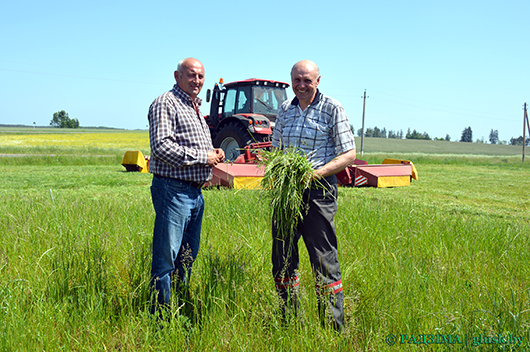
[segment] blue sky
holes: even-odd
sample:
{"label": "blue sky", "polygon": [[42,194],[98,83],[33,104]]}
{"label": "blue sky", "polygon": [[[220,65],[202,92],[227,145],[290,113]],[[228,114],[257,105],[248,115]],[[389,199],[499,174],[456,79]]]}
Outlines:
{"label": "blue sky", "polygon": [[[170,89],[174,82],[173,72],[179,59],[194,56],[203,62],[206,72],[206,82],[200,97],[222,77],[226,82],[255,77],[290,82],[290,70],[293,64],[302,59],[315,60],[321,71],[320,91],[343,103],[353,127],[361,128],[363,92],[367,91],[365,126],[397,130],[411,128],[436,138],[449,134],[452,140],[459,140],[464,128],[471,126],[474,140],[484,138],[487,142],[491,128],[498,130],[500,139],[505,140],[522,135],[524,101],[530,102],[530,1],[371,1],[199,1],[23,1],[18,2],[8,1],[0,3],[0,30],[2,41],[0,52],[0,124],[48,125],[55,111],[65,110],[83,126],[104,126],[131,129],[146,129],[148,106],[157,96]],[[206,102],[201,110],[206,114],[210,108]]]}

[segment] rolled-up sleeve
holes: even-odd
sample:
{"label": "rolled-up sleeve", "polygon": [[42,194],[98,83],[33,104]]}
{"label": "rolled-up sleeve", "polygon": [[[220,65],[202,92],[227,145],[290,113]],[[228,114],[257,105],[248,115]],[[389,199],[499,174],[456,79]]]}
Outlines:
{"label": "rolled-up sleeve", "polygon": [[334,110],[333,118],[334,120],[333,135],[335,147],[335,151],[337,155],[348,151],[356,148],[355,141],[353,134],[350,127],[348,118],[342,105],[338,105]]}

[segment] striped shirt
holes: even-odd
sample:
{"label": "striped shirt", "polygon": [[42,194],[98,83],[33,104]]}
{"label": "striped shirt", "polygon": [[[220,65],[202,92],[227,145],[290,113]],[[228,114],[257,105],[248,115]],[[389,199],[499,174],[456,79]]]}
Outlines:
{"label": "striped shirt", "polygon": [[277,115],[272,145],[278,148],[294,148],[299,150],[307,156],[308,161],[312,164],[314,169],[320,168],[341,154],[355,148],[355,140],[350,128],[348,118],[341,104],[337,101],[320,93],[317,89],[317,93],[312,103],[302,112],[299,106],[298,98],[287,100],[281,106]]}
{"label": "striped shirt", "polygon": [[151,153],[149,169],[152,174],[200,183],[210,180],[212,176],[212,168],[207,165],[208,151],[214,150],[209,129],[200,111],[201,99],[197,97],[194,102],[197,107],[196,111],[191,97],[183,91],[175,84],[172,90],[161,95],[150,106],[148,116]]}

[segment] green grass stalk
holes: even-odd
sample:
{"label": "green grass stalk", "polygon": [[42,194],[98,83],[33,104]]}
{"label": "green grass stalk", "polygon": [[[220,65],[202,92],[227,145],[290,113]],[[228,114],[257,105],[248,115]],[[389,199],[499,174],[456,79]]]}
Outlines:
{"label": "green grass stalk", "polygon": [[273,220],[277,227],[279,235],[286,239],[293,238],[296,232],[296,228],[299,221],[303,216],[305,211],[303,204],[303,193],[311,184],[313,177],[313,168],[304,155],[295,149],[276,149],[271,151],[264,151],[262,154],[265,167],[265,173],[261,183],[262,188],[266,193],[270,201],[274,216]]}

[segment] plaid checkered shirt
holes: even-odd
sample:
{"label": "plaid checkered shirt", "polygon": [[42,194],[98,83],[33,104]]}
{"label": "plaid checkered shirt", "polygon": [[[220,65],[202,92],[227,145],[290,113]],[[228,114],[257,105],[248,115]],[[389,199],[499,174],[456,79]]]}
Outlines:
{"label": "plaid checkered shirt", "polygon": [[207,165],[208,151],[214,150],[209,129],[200,111],[201,99],[197,97],[194,102],[197,107],[196,111],[191,97],[183,91],[175,84],[172,90],[161,95],[150,106],[148,116],[151,153],[149,168],[150,172],[161,176],[202,183],[212,179],[212,168]]}
{"label": "plaid checkered shirt", "polygon": [[317,93],[312,103],[301,113],[298,98],[287,100],[281,106],[278,112],[273,137],[272,146],[279,148],[294,148],[304,153],[314,169],[320,168],[335,158],[340,154],[355,148],[355,140],[350,128],[348,118],[341,104],[337,101],[320,93],[317,89]]}

